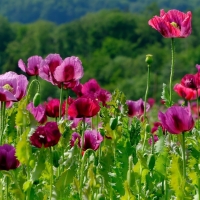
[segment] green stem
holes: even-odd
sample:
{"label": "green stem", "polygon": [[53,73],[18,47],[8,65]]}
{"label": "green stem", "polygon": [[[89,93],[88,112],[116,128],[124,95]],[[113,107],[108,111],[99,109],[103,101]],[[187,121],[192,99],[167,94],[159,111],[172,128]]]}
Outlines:
{"label": "green stem", "polygon": [[59,112],[59,119],[61,119],[61,116],[62,112],[61,114],[62,110],[62,102],[63,88],[63,83],[61,83],[60,94],[60,99]]}
{"label": "green stem", "polygon": [[148,68],[147,77],[147,85],[145,94],[145,98],[144,101],[145,99],[144,104],[144,121],[146,118],[146,110],[147,98],[149,89],[150,77],[150,65],[148,65],[147,68]]}
{"label": "green stem", "polygon": [[172,104],[172,82],[174,71],[174,57],[175,49],[174,42],[174,38],[171,38],[171,60],[172,58],[171,63],[171,71],[170,76],[169,91],[169,97],[170,107]]}
{"label": "green stem", "polygon": [[50,198],[49,199],[51,200],[52,198],[52,193],[53,179],[53,160],[52,151],[51,147],[49,147],[50,153],[50,163],[51,167],[50,176]]}
{"label": "green stem", "polygon": [[183,131],[182,136],[182,152],[183,166],[183,178],[185,182],[186,179],[186,166],[185,151],[185,134]]}
{"label": "green stem", "polygon": [[196,90],[197,94],[197,128],[199,131],[199,101],[198,94],[199,96],[198,92],[198,89]]}
{"label": "green stem", "polygon": [[1,102],[1,128],[0,143],[2,146],[3,142],[3,136],[5,125],[5,111],[6,103],[5,102]]}
{"label": "green stem", "polygon": [[84,153],[84,154],[81,161],[81,169],[80,184],[80,199],[82,199],[83,185],[84,171],[85,163],[87,159],[88,152],[91,151],[93,153],[94,159],[95,161],[95,154],[94,150],[90,149],[87,149]]}
{"label": "green stem", "polygon": [[32,80],[29,86],[27,93],[27,99],[31,90],[31,88],[34,82],[35,83],[37,84],[37,92],[40,93],[40,88],[41,90],[40,85],[40,84],[38,80],[37,79],[33,79],[35,80]]}
{"label": "green stem", "polygon": [[6,175],[6,200],[8,200],[8,177]]}

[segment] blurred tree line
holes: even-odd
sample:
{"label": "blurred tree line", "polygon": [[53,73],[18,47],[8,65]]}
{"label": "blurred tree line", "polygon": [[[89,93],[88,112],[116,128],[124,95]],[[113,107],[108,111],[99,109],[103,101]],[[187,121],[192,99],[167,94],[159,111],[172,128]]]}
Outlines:
{"label": "blurred tree line", "polygon": [[0,15],[7,17],[11,22],[16,22],[29,23],[41,19],[47,20],[59,24],[71,21],[79,18],[89,12],[96,12],[102,9],[112,9],[117,8],[123,11],[136,12],[138,13],[143,11],[148,5],[152,3],[156,3],[159,8],[164,8],[169,9],[174,8],[183,11],[189,10],[193,10],[199,7],[199,0],[192,0],[188,1],[182,0],[141,0],[89,0],[85,1],[81,0],[50,0],[46,1],[42,0],[0,0]]}
{"label": "blurred tree line", "polygon": [[[155,15],[159,15],[159,9],[155,5],[151,5],[142,13],[134,13],[117,10],[102,10],[96,13],[90,13],[77,20],[59,25],[49,21],[37,21],[33,23],[26,24],[16,23],[11,23],[6,19],[0,16],[0,74],[9,71],[15,71],[19,74],[22,73],[17,64],[19,59],[27,60],[31,55],[39,55],[44,58],[50,53],[59,53],[63,58],[74,55],[79,57],[82,61],[85,74],[81,81],[83,83],[87,81],[91,78],[97,79],[101,86],[111,92],[115,89],[118,88],[124,92],[128,99],[138,99],[144,97],[146,85],[147,69],[145,61],[146,54],[152,54],[154,59],[151,69],[151,81],[149,97],[160,99],[162,88],[162,82],[169,84],[169,79],[171,60],[170,39],[163,38],[160,34],[148,25],[148,20]],[[200,33],[200,26],[198,25],[200,20],[200,11],[194,11],[192,20],[193,26],[192,34],[188,38],[175,40],[175,68],[174,83],[179,82],[181,77],[187,73],[192,73],[196,72],[195,64],[200,64],[200,47],[199,43]],[[42,82],[42,94],[45,101],[48,96],[58,97],[58,90],[52,87],[51,83]]]}

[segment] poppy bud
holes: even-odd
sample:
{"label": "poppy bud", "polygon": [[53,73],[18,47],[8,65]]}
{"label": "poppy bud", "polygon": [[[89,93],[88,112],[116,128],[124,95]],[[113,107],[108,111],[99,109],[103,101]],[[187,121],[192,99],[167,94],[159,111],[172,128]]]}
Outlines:
{"label": "poppy bud", "polygon": [[152,64],[153,60],[153,55],[149,54],[148,54],[147,53],[145,61],[148,65]]}
{"label": "poppy bud", "polygon": [[155,165],[155,158],[154,154],[151,154],[148,156],[147,163],[150,171],[152,171]]}
{"label": "poppy bud", "polygon": [[110,126],[112,130],[116,130],[115,129],[117,126],[118,122],[118,118],[117,117],[115,118],[111,118],[110,121]]}
{"label": "poppy bud", "polygon": [[33,99],[33,103],[34,107],[36,107],[40,104],[41,98],[41,97],[40,93],[36,93]]}
{"label": "poppy bud", "polygon": [[105,196],[102,194],[98,194],[97,196],[97,200],[105,200]]}

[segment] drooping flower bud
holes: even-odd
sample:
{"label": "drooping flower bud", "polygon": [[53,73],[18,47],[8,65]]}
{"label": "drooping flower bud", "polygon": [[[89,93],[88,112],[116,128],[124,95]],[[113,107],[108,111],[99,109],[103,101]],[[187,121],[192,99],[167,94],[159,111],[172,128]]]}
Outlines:
{"label": "drooping flower bud", "polygon": [[36,107],[40,104],[41,100],[41,97],[40,93],[36,93],[33,99],[33,103],[34,107]]}

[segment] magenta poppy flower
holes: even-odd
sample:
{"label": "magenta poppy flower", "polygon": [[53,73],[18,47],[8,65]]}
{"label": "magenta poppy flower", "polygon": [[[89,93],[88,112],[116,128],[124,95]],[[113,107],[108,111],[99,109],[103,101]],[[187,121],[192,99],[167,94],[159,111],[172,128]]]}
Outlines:
{"label": "magenta poppy flower", "polygon": [[147,101],[150,106],[151,109],[155,103],[155,99],[153,98],[148,98],[148,100]]}
{"label": "magenta poppy flower", "polygon": [[12,169],[16,169],[19,165],[20,164],[18,159],[16,158],[15,154],[16,152],[14,147],[8,144],[3,144],[5,145],[0,146],[0,170],[7,170],[7,171]]}
{"label": "magenta poppy flower", "polygon": [[171,106],[173,107],[168,108],[166,112],[165,113],[159,112],[158,117],[161,122],[163,126],[169,133],[174,134],[179,134],[186,131],[190,131],[194,126],[194,121],[191,114],[190,109],[187,107],[175,106]]}
{"label": "magenta poppy flower", "polygon": [[159,129],[157,128],[161,127],[164,135],[166,131],[161,122],[154,122],[153,125],[152,130],[151,128],[151,133],[153,134]]}
{"label": "magenta poppy flower", "polygon": [[[175,92],[181,97],[187,100],[192,100],[197,98],[197,94],[196,90],[194,90],[190,88],[188,88],[184,86],[181,84],[176,84],[173,89],[174,89]],[[200,90],[198,90],[199,91],[200,93]]]}
{"label": "magenta poppy flower", "polygon": [[160,11],[160,16],[155,16],[151,19],[148,22],[149,25],[160,33],[163,37],[168,38],[183,38],[187,37],[191,34],[192,28],[191,24],[192,14],[190,11],[186,13],[186,14],[180,11],[173,9],[174,10],[169,10],[166,14],[165,12],[162,8]]}
{"label": "magenta poppy flower", "polygon": [[41,124],[45,123],[47,120],[46,112],[45,107],[45,106],[41,104],[36,107],[34,107],[33,102],[30,102],[27,106],[27,110],[34,116],[35,120],[39,122]]}
{"label": "magenta poppy flower", "polygon": [[61,136],[61,134],[58,128],[58,126],[56,122],[48,122],[43,126],[41,126],[37,127],[37,128],[30,138],[30,140],[31,144],[35,146],[35,147],[42,148],[42,146],[46,148],[49,147],[54,146],[58,143]]}
{"label": "magenta poppy flower", "polygon": [[24,72],[31,76],[37,76],[39,73],[39,69],[41,61],[43,60],[41,56],[39,56],[35,55],[37,56],[32,56],[29,58],[28,59],[27,67],[21,58],[18,62],[18,67]]}
{"label": "magenta poppy flower", "polygon": [[82,64],[79,58],[74,56],[72,56],[64,59],[62,63],[57,67],[53,73],[54,77],[55,78],[57,82],[62,83],[75,82],[79,80],[83,77],[83,69]]}
{"label": "magenta poppy flower", "polygon": [[71,148],[72,147],[75,145],[75,141],[78,140],[78,143],[77,143],[80,149],[81,145],[81,135],[75,132],[74,132],[71,137],[70,144]]}
{"label": "magenta poppy flower", "polygon": [[80,118],[84,117],[84,118],[88,117],[92,117],[96,115],[99,111],[100,110],[100,106],[99,106],[97,101],[90,98],[82,97],[79,98],[74,101],[74,102],[69,105],[68,110],[68,115],[75,118]]}
{"label": "magenta poppy flower", "polygon": [[83,96],[90,96],[94,97],[96,96],[95,94],[101,89],[99,85],[95,79],[90,79],[90,80],[82,85],[82,91],[81,89]]}
{"label": "magenta poppy flower", "polygon": [[[144,101],[141,99],[140,99],[136,101],[128,100],[127,99],[126,103],[128,107],[128,116],[131,117],[135,117],[133,116],[139,117],[143,115],[144,113]],[[147,102],[146,105],[146,111],[147,113],[150,108],[150,106]]]}
{"label": "magenta poppy flower", "polygon": [[43,79],[47,81],[52,83],[54,85],[58,85],[58,82],[55,80],[54,75],[55,70],[60,64],[61,66],[62,61],[63,61],[59,54],[50,54],[41,62],[39,70],[39,76]]}
{"label": "magenta poppy flower", "polygon": [[[84,133],[84,139],[83,146],[82,150],[85,151],[88,149],[98,150],[96,149],[98,149],[100,145],[103,140],[103,136],[98,132],[95,130],[86,130]],[[78,133],[73,133],[72,135],[72,139],[70,141],[70,145],[73,146],[76,140],[77,138],[78,140],[78,145],[81,149],[82,142],[81,137]]]}
{"label": "magenta poppy flower", "polygon": [[19,75],[14,72],[11,71],[4,74],[0,75],[0,101],[18,101],[20,100],[25,96],[28,83],[28,82],[27,78],[23,75]]}
{"label": "magenta poppy flower", "polygon": [[[153,136],[154,144],[159,140],[158,136],[154,134]],[[149,138],[148,142],[151,146],[153,142],[152,139],[152,138]]]}
{"label": "magenta poppy flower", "polygon": [[[51,100],[45,103],[46,109],[46,115],[53,118],[58,118],[59,116],[59,112],[60,100],[58,99],[51,99]],[[61,115],[63,116],[65,112],[65,104],[63,103],[62,107],[62,111]]]}

